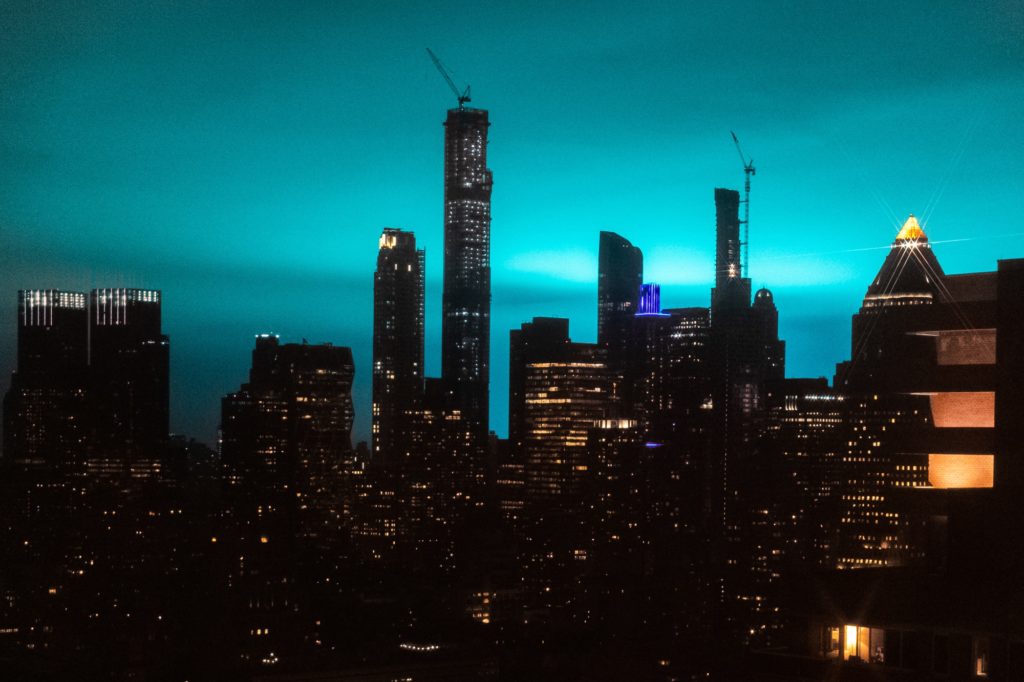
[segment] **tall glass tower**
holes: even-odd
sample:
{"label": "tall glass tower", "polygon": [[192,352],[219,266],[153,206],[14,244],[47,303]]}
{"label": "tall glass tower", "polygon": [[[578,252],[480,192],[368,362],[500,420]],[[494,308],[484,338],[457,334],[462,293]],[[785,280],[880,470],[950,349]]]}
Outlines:
{"label": "tall glass tower", "polygon": [[472,432],[482,438],[486,436],[488,427],[490,299],[490,203],[492,176],[486,162],[488,111],[461,107],[449,110],[445,124],[444,193],[445,210],[442,351],[442,377],[454,409],[459,410]]}
{"label": "tall glass tower", "polygon": [[643,274],[643,258],[641,250],[616,233],[603,231],[600,233],[599,252],[598,295],[598,344],[608,349],[608,366],[615,370],[622,370],[626,359],[631,328],[637,308]]}

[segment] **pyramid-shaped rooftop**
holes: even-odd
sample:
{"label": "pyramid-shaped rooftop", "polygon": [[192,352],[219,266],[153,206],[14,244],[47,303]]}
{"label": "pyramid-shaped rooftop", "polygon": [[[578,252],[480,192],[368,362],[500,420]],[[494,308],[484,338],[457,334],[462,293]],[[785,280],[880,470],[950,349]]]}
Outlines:
{"label": "pyramid-shaped rooftop", "polygon": [[926,235],[913,214],[910,214],[896,237],[897,241],[921,240],[919,239],[927,240]]}

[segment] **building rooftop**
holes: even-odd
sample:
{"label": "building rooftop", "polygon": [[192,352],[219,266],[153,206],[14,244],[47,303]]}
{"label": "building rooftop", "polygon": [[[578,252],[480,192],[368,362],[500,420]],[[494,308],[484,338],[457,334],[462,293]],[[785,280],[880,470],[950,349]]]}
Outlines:
{"label": "building rooftop", "polygon": [[922,239],[927,240],[926,235],[913,214],[910,214],[901,229],[896,238],[897,241],[905,241]]}

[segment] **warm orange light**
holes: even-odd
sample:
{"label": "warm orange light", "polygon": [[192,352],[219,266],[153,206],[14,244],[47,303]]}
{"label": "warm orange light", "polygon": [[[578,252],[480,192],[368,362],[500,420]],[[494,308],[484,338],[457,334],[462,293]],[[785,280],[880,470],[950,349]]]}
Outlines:
{"label": "warm orange light", "polygon": [[844,660],[857,656],[857,625],[846,625],[844,628]]}
{"label": "warm orange light", "polygon": [[924,238],[925,234],[914,215],[910,214],[897,236],[897,241],[902,240],[914,240]]}
{"label": "warm orange light", "polygon": [[260,539],[260,543],[263,544],[267,544],[268,542],[269,541],[267,536],[261,536]]}
{"label": "warm orange light", "polygon": [[930,485],[935,488],[946,489],[969,488],[992,488],[994,479],[994,455],[938,454],[929,454],[929,463],[928,480]]}
{"label": "warm orange light", "polygon": [[988,392],[951,392],[937,393],[930,395],[930,403],[934,425],[940,428],[994,428],[995,398],[995,392]]}

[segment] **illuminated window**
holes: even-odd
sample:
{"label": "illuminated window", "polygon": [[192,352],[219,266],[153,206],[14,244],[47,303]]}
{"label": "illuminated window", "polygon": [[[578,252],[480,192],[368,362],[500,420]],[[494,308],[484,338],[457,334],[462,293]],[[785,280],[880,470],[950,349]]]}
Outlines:
{"label": "illuminated window", "polygon": [[853,659],[867,662],[881,664],[885,662],[885,635],[884,630],[853,625],[847,625],[843,628],[844,633],[843,660],[849,660]]}
{"label": "illuminated window", "polygon": [[973,664],[972,668],[974,677],[988,677],[989,670],[990,650],[990,640],[986,637],[973,637]]}
{"label": "illuminated window", "polygon": [[928,461],[928,482],[932,487],[945,489],[956,488],[992,488],[994,479],[994,455],[956,454],[929,454]]}

